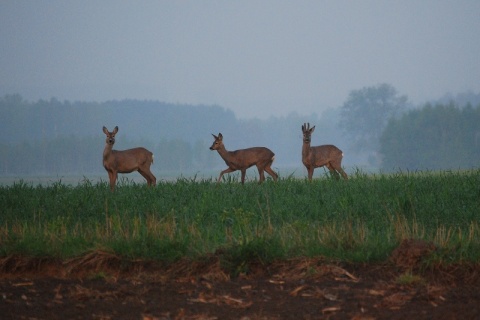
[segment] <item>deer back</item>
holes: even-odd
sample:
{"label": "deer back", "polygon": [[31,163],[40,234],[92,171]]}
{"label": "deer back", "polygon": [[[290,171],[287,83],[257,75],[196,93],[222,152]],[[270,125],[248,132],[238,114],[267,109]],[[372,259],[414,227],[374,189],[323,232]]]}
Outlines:
{"label": "deer back", "polygon": [[120,173],[129,173],[137,170],[145,165],[150,165],[153,161],[153,154],[149,151],[142,147],[135,148],[121,151],[116,150],[112,150],[110,154],[104,159],[104,164],[105,168],[114,170]]}
{"label": "deer back", "polygon": [[[342,150],[333,145],[319,145],[321,146],[310,147],[307,157],[307,163],[316,167],[325,165],[327,163],[340,160],[343,156]],[[304,162],[305,164],[305,159]]]}
{"label": "deer back", "polygon": [[229,161],[225,160],[225,161],[230,167],[239,168],[247,168],[252,166],[258,163],[267,162],[273,159],[275,154],[269,149],[265,147],[251,147],[253,148],[241,149],[228,153],[230,154]]}
{"label": "deer back", "polygon": [[220,155],[225,162],[230,168],[238,170],[248,168],[256,164],[271,161],[274,157],[274,153],[269,149],[265,147],[254,147],[245,149],[241,149],[233,151],[227,151],[223,143],[223,137],[221,133],[217,136],[212,134],[215,139],[210,149],[213,150],[217,150]]}

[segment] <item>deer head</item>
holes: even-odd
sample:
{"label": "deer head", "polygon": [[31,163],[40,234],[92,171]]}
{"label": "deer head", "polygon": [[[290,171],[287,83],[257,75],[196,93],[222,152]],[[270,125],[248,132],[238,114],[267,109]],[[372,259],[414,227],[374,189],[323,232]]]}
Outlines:
{"label": "deer head", "polygon": [[103,127],[103,131],[106,135],[106,143],[113,146],[115,142],[115,136],[118,131],[118,126],[116,126],[112,132],[109,132],[107,128],[104,125]]}
{"label": "deer head", "polygon": [[214,138],[215,139],[211,147],[210,146],[210,150],[217,150],[221,148],[222,148],[223,144],[223,136],[220,132],[218,136],[215,136],[213,133],[212,135]]}
{"label": "deer head", "polygon": [[311,129],[309,123],[304,123],[306,124],[302,125],[303,139],[304,143],[310,143],[311,141],[311,135],[315,129],[315,127],[314,125]]}

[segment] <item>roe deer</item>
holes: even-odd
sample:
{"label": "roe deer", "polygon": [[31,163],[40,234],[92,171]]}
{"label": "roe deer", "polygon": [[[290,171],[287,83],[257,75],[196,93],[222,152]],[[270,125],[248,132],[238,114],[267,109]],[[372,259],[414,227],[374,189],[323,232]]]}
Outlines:
{"label": "roe deer", "polygon": [[150,167],[153,162],[153,153],[142,147],[141,147],[120,151],[112,150],[115,140],[115,136],[118,131],[118,126],[116,126],[112,132],[109,132],[104,125],[103,131],[106,135],[106,143],[103,155],[103,164],[108,173],[109,177],[111,191],[114,190],[118,174],[119,173],[130,173],[137,170],[147,181],[148,186],[156,184],[156,179],[150,170]]}
{"label": "roe deer", "polygon": [[324,145],[312,147],[310,146],[311,136],[316,126],[310,128],[310,123],[306,124],[302,125],[303,138],[302,157],[302,161],[308,171],[308,178],[311,182],[313,174],[315,168],[319,167],[326,166],[331,173],[338,179],[338,174],[339,172],[346,181],[349,178],[340,165],[343,157],[343,152],[334,145]]}
{"label": "roe deer", "polygon": [[246,169],[250,168],[251,166],[256,165],[260,176],[259,184],[265,180],[264,171],[266,171],[276,182],[278,175],[270,168],[274,160],[274,153],[266,147],[255,147],[233,151],[227,151],[223,143],[223,137],[220,132],[218,136],[212,135],[215,139],[209,150],[217,150],[220,155],[227,165],[227,169],[221,171],[217,182],[220,182],[223,175],[237,170],[241,170],[241,183],[244,184],[245,179]]}

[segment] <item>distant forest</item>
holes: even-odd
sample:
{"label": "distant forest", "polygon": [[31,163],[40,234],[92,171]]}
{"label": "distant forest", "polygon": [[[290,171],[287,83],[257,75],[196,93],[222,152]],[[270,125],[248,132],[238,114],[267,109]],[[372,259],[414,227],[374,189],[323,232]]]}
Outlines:
{"label": "distant forest", "polygon": [[[231,150],[257,146],[267,146],[276,153],[276,161],[273,166],[298,166],[301,162],[301,124],[306,121],[315,122],[320,129],[322,124],[317,115],[312,115],[307,118],[294,113],[285,118],[273,118],[263,121],[257,119],[247,120],[238,120],[232,111],[219,106],[172,104],[155,101],[123,100],[99,103],[93,102],[62,102],[55,99],[30,102],[23,100],[20,95],[7,95],[0,99],[0,175],[40,175],[62,174],[83,175],[105,173],[102,163],[102,155],[105,144],[105,137],[101,127],[106,126],[110,131],[117,125],[119,130],[114,148],[120,150],[142,145],[155,154],[153,172],[171,171],[180,174],[221,168],[226,166],[217,153],[208,149],[213,141],[212,135],[222,132],[227,150]],[[334,131],[335,121],[324,120],[323,129],[318,130],[317,142],[335,139],[335,143],[341,143],[341,139],[336,139],[330,132]]]}
{"label": "distant forest", "polygon": [[384,130],[380,139],[380,148],[379,152],[383,155],[382,166],[386,169],[433,170],[442,169],[467,169],[480,167],[480,103],[475,107],[468,103],[462,108],[458,107],[451,101],[449,104],[426,105],[422,108],[411,110],[399,118],[391,120]]}
{"label": "distant forest", "polygon": [[300,115],[294,112],[284,117],[272,117],[266,120],[252,119],[237,119],[233,112],[220,106],[172,104],[155,101],[127,100],[102,102],[79,102],[59,101],[55,98],[33,102],[27,101],[17,94],[0,97],[0,176],[57,175],[77,175],[106,174],[102,164],[102,155],[105,144],[105,136],[101,130],[104,125],[111,131],[117,125],[119,130],[114,148],[120,150],[138,146],[144,146],[155,154],[155,162],[151,170],[160,178],[163,173],[188,174],[206,171],[218,174],[217,170],[226,168],[218,153],[208,149],[213,141],[211,134],[223,133],[226,149],[233,150],[256,146],[266,146],[276,153],[273,169],[283,171],[284,176],[293,172],[297,175],[304,174],[301,159],[302,138],[301,126],[305,121],[317,126],[312,138],[312,145],[335,144],[345,152],[344,165],[349,171],[356,167],[389,171],[401,169],[415,170],[432,169],[452,169],[480,167],[480,102],[462,101],[465,105],[459,106],[452,99],[409,109],[388,119],[382,126],[378,142],[359,148],[352,136],[356,132],[347,132],[340,124],[347,113],[342,113],[342,107],[328,110],[320,114]]}

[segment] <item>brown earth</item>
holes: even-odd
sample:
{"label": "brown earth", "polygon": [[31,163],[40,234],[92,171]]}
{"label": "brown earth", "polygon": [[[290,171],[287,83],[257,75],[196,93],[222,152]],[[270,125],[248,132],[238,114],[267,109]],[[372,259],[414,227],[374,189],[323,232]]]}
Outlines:
{"label": "brown earth", "polygon": [[169,266],[139,261],[126,263],[115,256],[104,252],[94,252],[79,258],[66,261],[26,258],[12,256],[0,259],[0,319],[7,319],[245,319],[480,319],[480,264],[461,264],[446,266],[432,266],[420,268],[420,261],[435,249],[431,244],[406,239],[393,253],[389,261],[379,264],[342,264],[320,258],[296,259],[275,262],[267,265],[252,262],[248,267],[248,274],[241,274],[234,278],[228,275],[221,267],[219,253],[206,257],[200,261],[181,261]]}

